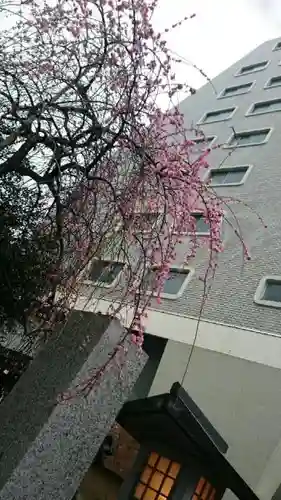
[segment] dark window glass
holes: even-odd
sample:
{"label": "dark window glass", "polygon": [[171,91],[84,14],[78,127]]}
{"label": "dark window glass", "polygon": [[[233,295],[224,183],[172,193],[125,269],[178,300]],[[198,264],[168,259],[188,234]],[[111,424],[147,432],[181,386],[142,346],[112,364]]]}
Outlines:
{"label": "dark window glass", "polygon": [[242,180],[244,176],[247,171],[248,167],[238,167],[240,168],[235,168],[227,170],[222,171],[216,170],[218,171],[211,171],[211,185],[216,184],[221,184],[221,185],[225,184],[240,183]]}
{"label": "dark window glass", "polygon": [[277,111],[281,110],[281,99],[279,100],[275,100],[270,102],[268,107],[269,109],[269,110],[273,111]]}
{"label": "dark window glass", "polygon": [[214,139],[214,136],[203,136],[199,138],[190,139],[197,144],[206,143],[206,142],[209,143]]}
{"label": "dark window glass", "polygon": [[152,213],[149,212],[145,213],[135,214],[133,218],[133,225],[134,231],[148,231],[152,229],[158,221],[159,215],[158,213]]}
{"label": "dark window glass", "polygon": [[203,136],[199,138],[193,138],[189,140],[193,141],[196,145],[206,145],[210,144],[213,141],[214,137],[215,136],[211,136],[205,137],[207,136]]}
{"label": "dark window glass", "polygon": [[281,76],[277,76],[272,78],[271,78],[268,84],[268,86],[272,87],[276,86],[280,86],[281,84]]}
{"label": "dark window glass", "polygon": [[177,294],[180,290],[185,281],[187,276],[189,273],[188,271],[182,272],[179,270],[172,270],[170,273],[168,278],[165,283],[163,292],[169,294]]}
{"label": "dark window glass", "polygon": [[[175,295],[179,292],[187,277],[190,271],[185,269],[178,269],[172,268],[167,279],[165,282],[162,292],[168,294]],[[147,279],[151,283],[151,287],[148,286],[150,289],[153,285],[155,288],[155,282],[157,270],[153,270],[149,272]]]}
{"label": "dark window glass", "polygon": [[235,108],[231,108],[215,111],[210,112],[206,113],[205,117],[203,118],[203,122],[206,123],[209,121],[213,121],[226,119],[226,118],[230,117],[233,112]]}
{"label": "dark window glass", "polygon": [[257,103],[255,104],[253,108],[252,113],[258,112],[266,110],[271,111],[277,111],[281,110],[281,99],[277,99],[277,100],[268,101]]}
{"label": "dark window glass", "polygon": [[211,185],[214,184],[223,184],[225,183],[226,175],[227,175],[226,172],[213,171],[212,173],[211,171]]}
{"label": "dark window glass", "polygon": [[196,227],[195,229],[197,233],[209,233],[210,231],[209,225],[204,219],[203,215],[199,214],[192,214],[192,217],[195,218],[196,223]]}
{"label": "dark window glass", "polygon": [[264,300],[276,302],[281,302],[281,280],[280,282],[275,280],[267,280],[266,283],[262,299]]}
{"label": "dark window glass", "polygon": [[234,95],[238,95],[241,93],[243,93],[252,86],[252,83],[246,83],[248,84],[243,84],[238,86],[234,86],[226,88],[223,93],[223,96]]}
{"label": "dark window glass", "polygon": [[189,139],[195,143],[191,148],[189,152],[192,153],[204,152],[209,146],[214,139],[216,137],[212,136],[201,136],[203,137],[193,138]]}
{"label": "dark window glass", "polygon": [[90,275],[90,280],[101,282],[109,285],[113,283],[113,282],[124,267],[124,263],[106,261],[104,260],[98,261],[100,260],[94,260],[91,270]]}
{"label": "dark window glass", "polygon": [[260,69],[266,66],[268,62],[269,61],[262,61],[262,62],[246,66],[242,67],[240,71],[240,75],[241,74],[257,70],[258,69]]}
{"label": "dark window glass", "polygon": [[241,133],[236,133],[231,139],[229,145],[233,146],[248,145],[264,142],[269,132],[269,128],[265,130],[257,131]]}

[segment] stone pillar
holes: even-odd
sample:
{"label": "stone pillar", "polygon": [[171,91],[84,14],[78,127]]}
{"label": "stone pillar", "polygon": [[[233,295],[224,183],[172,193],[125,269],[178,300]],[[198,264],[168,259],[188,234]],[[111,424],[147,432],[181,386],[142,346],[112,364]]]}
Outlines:
{"label": "stone pillar", "polygon": [[0,500],[71,500],[123,404],[127,399],[146,361],[146,355],[142,353],[127,338],[124,345],[128,350],[121,370],[115,360],[110,361],[104,374],[87,395],[78,395],[67,402],[58,402],[58,396],[69,391],[77,394],[76,386],[87,380],[105,364],[116,346],[126,333],[118,320],[105,316],[88,312],[74,311],[65,326],[53,340],[47,344],[31,363],[29,367],[11,392],[0,406]]}

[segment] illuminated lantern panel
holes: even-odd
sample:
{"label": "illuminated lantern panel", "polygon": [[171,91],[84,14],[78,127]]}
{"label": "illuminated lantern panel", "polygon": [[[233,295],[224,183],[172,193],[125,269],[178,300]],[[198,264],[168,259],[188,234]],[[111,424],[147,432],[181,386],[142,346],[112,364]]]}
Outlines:
{"label": "illuminated lantern panel", "polygon": [[192,500],[215,500],[216,496],[216,489],[203,477],[201,477],[197,485],[194,493],[192,497]]}
{"label": "illuminated lantern panel", "polygon": [[149,457],[146,465],[141,475],[134,492],[134,498],[140,500],[166,500],[170,493],[181,468],[180,464],[169,459],[161,456],[154,452],[152,452]]}

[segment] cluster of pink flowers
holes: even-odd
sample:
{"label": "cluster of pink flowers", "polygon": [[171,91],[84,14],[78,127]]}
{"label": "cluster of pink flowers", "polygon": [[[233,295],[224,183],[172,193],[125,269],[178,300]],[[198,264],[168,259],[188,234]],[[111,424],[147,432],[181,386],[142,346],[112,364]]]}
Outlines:
{"label": "cluster of pink flowers", "polygon": [[[161,292],[177,254],[178,245],[183,241],[182,228],[191,233],[183,261],[186,265],[201,244],[208,246],[214,262],[214,255],[222,250],[221,233],[222,206],[203,178],[203,173],[208,168],[207,157],[209,149],[195,157],[192,151],[194,145],[181,113],[175,105],[169,111],[161,111],[157,105],[157,98],[161,89],[168,89],[171,96],[184,85],[177,83],[170,90],[175,78],[172,68],[172,58],[164,38],[153,29],[152,17],[158,0],[58,0],[49,4],[35,1],[28,2],[28,22],[23,19],[17,28],[24,45],[20,58],[6,56],[7,69],[16,68],[17,73],[21,72],[27,88],[35,103],[42,102],[42,112],[37,122],[39,130],[46,128],[46,134],[57,138],[69,163],[78,165],[75,180],[71,183],[74,170],[60,176],[61,189],[68,190],[67,202],[64,206],[62,235],[69,260],[59,272],[66,302],[79,284],[79,277],[92,258],[100,255],[101,244],[120,223],[120,243],[128,260],[124,286],[113,300],[113,313],[117,312],[121,303],[135,308],[132,339],[138,345],[142,345],[146,310],[150,303],[146,292],[147,272],[153,265],[158,269],[153,287],[160,301]],[[203,214],[210,227],[210,235],[206,238],[196,239],[192,214],[197,211]],[[161,222],[147,227],[147,221],[135,223],[135,215],[144,212],[159,213]],[[128,245],[138,251],[139,262],[125,250]],[[94,122],[99,124],[99,133],[90,140]]]}

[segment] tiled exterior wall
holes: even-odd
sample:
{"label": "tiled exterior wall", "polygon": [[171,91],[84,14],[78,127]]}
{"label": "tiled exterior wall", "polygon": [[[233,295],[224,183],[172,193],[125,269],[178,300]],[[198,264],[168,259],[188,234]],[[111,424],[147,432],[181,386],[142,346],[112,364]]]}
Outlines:
{"label": "tiled exterior wall", "polygon": [[[244,185],[233,187],[219,187],[216,192],[225,199],[232,198],[231,202],[225,202],[226,220],[235,224],[231,211],[235,212],[243,239],[253,258],[245,262],[241,243],[228,223],[224,223],[224,239],[225,249],[219,258],[219,265],[202,316],[209,320],[274,333],[281,334],[280,310],[254,304],[254,294],[261,278],[266,275],[281,275],[280,259],[281,249],[281,222],[280,218],[281,206],[280,196],[281,192],[281,112],[267,113],[255,116],[245,116],[250,106],[255,102],[281,96],[281,86],[271,89],[264,89],[265,83],[273,76],[281,75],[281,50],[273,51],[276,39],[264,43],[213,80],[212,84],[208,83],[195,94],[182,102],[180,108],[185,116],[187,127],[195,123],[208,111],[235,106],[239,107],[231,119],[220,122],[200,125],[205,134],[217,136],[216,144],[225,144],[232,132],[232,127],[238,132],[243,130],[274,127],[268,143],[258,146],[241,147],[234,150],[218,148],[209,155],[210,167],[243,165],[248,164],[253,165]],[[195,261],[190,263],[195,272],[182,297],[175,300],[163,299],[159,307],[154,300],[155,308],[185,315],[198,316],[201,308],[204,284],[201,279],[208,263],[208,254],[204,251],[200,250]],[[252,81],[256,81],[251,91],[237,96],[220,99],[216,98],[224,88]],[[234,76],[242,66],[251,64],[270,59],[269,65],[264,70],[241,76]],[[178,264],[183,264],[184,244],[178,250]],[[109,300],[114,300],[118,295],[118,289],[108,295]],[[100,289],[98,294],[107,299],[107,290]],[[267,228],[263,226],[256,213],[263,218]]]}
{"label": "tiled exterior wall", "polygon": [[[203,316],[209,319],[264,331],[281,333],[280,310],[256,305],[253,300],[259,280],[265,275],[280,275],[281,227],[280,213],[281,209],[281,178],[280,174],[281,150],[280,140],[281,130],[281,113],[277,112],[248,117],[244,116],[252,103],[259,101],[281,96],[281,87],[265,90],[264,86],[270,77],[281,75],[281,51],[272,51],[276,41],[270,41],[265,43],[214,79],[213,84],[218,94],[225,87],[256,80],[251,92],[238,96],[221,99],[217,99],[213,87],[209,84],[200,89],[196,95],[182,102],[181,109],[185,114],[187,126],[192,121],[197,122],[205,111],[233,106],[239,106],[232,119],[222,122],[202,125],[205,135],[217,135],[217,143],[223,144],[231,134],[231,126],[236,131],[266,127],[274,128],[267,144],[257,146],[238,148],[226,159],[230,150],[224,149],[217,150],[210,155],[210,165],[215,168],[221,163],[231,166],[251,163],[253,167],[244,185],[235,187],[221,187],[216,191],[223,197],[231,197],[241,201],[230,205],[237,216],[244,240],[252,256],[252,260],[244,264],[241,245],[230,227],[226,227],[225,236],[225,250],[220,256],[220,260],[209,298],[204,309]],[[165,308],[184,314],[197,315],[201,302],[199,298],[203,291],[203,284],[195,278],[186,290],[184,297],[176,301],[165,301]],[[269,59],[270,63],[265,70],[238,77],[233,76],[242,66]],[[258,212],[265,220],[266,230],[253,212]],[[196,265],[196,276],[201,274],[202,262]],[[227,217],[231,219],[229,210],[226,204]]]}
{"label": "tiled exterior wall", "polygon": [[[256,80],[252,92],[242,95],[218,100],[212,87],[208,85],[199,90],[197,94],[182,103],[187,125],[200,119],[205,111],[236,105],[238,109],[231,120],[201,126],[205,134],[218,136],[217,142],[222,144],[230,137],[232,125],[236,131],[267,127],[274,128],[268,143],[260,146],[238,148],[223,162],[229,150],[217,150],[210,155],[210,166],[217,167],[222,161],[225,165],[253,164],[252,169],[244,185],[233,187],[224,187],[217,190],[218,194],[224,197],[231,197],[241,201],[230,205],[237,215],[243,236],[252,256],[252,261],[243,263],[241,245],[229,227],[225,227],[225,251],[220,255],[219,264],[208,300],[202,316],[213,321],[280,334],[280,309],[259,306],[254,303],[254,294],[261,278],[266,275],[280,275],[281,231],[280,211],[281,179],[280,175],[281,159],[281,112],[276,112],[250,117],[244,116],[252,103],[281,96],[281,87],[264,90],[264,85],[270,77],[281,75],[281,51],[272,51],[276,40],[264,44],[216,78],[213,83],[218,94],[225,87]],[[249,362],[245,359],[225,355],[219,352],[195,348],[190,359],[190,345],[169,339],[151,390],[151,395],[168,391],[174,381],[180,381],[229,443],[228,458],[250,485],[255,489],[280,439],[280,401],[278,397],[281,371],[265,364]],[[195,263],[195,276],[188,286],[183,297],[174,301],[164,300],[160,308],[179,314],[197,316],[200,308],[203,286],[198,278],[204,271],[204,252],[200,252]],[[268,472],[261,499],[270,498],[279,484],[274,477],[274,466],[279,474],[279,457]],[[272,60],[266,69],[252,74],[238,77],[233,76],[241,66],[261,61],[266,59]],[[255,210],[261,215],[268,226],[266,230],[255,215]]]}

